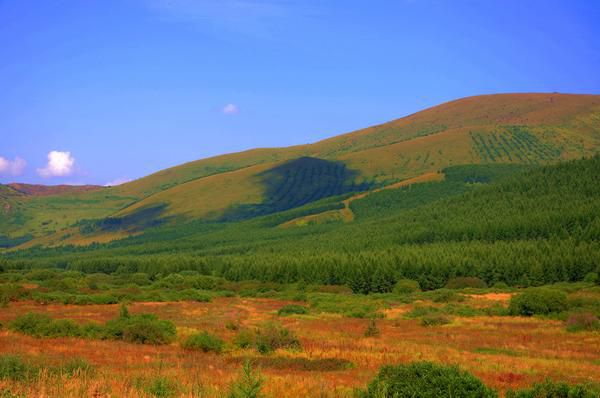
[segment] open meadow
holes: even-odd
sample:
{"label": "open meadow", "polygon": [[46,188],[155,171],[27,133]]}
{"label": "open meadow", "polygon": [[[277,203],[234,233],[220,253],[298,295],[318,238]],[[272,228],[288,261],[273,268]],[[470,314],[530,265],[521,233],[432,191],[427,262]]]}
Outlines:
{"label": "open meadow", "polygon": [[[55,294],[35,283],[3,284],[4,306],[0,310],[0,389],[4,397],[38,396],[59,397],[190,397],[255,396],[235,393],[235,389],[259,380],[260,397],[354,397],[359,396],[383,365],[428,361],[438,364],[455,365],[479,378],[485,385],[503,396],[509,390],[522,390],[547,380],[597,388],[600,383],[600,335],[597,315],[600,305],[600,288],[591,283],[561,284],[543,288],[457,288],[419,292],[410,281],[403,281],[389,294],[356,295],[343,286],[312,286],[249,282],[228,285],[228,290],[180,290],[149,293],[150,298],[141,299],[142,288],[131,285],[111,291],[114,298],[127,296],[133,300],[126,304],[92,304],[97,300],[111,301],[90,293],[88,302],[68,304],[74,296]],[[148,322],[133,337],[105,334],[100,327],[120,319],[135,319],[143,313],[154,314],[156,320],[174,324],[175,331],[162,339]],[[564,307],[531,316],[516,314],[514,297],[536,290],[556,293],[559,300],[566,298]],[[153,301],[152,294],[163,300],[163,295],[175,294],[170,301]],[[245,363],[249,376],[243,373]]]}

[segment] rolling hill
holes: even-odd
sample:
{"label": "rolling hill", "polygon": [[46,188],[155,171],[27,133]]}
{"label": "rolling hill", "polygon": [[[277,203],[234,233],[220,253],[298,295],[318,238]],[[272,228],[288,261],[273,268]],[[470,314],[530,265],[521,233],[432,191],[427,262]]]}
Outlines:
{"label": "rolling hill", "polygon": [[[542,165],[594,155],[600,149],[600,95],[540,94],[499,94],[470,97],[453,101],[386,123],[310,144],[283,148],[262,148],[199,160],[164,170],[117,187],[80,189],[51,188],[23,189],[24,185],[0,186],[0,205],[3,211],[0,221],[0,234],[7,239],[35,237],[24,246],[78,244],[108,241],[142,233],[151,227],[183,224],[194,221],[214,222],[237,221],[321,203],[331,197],[403,185],[402,181],[439,173],[446,168],[458,165],[497,164]],[[343,205],[337,202],[323,207],[325,213]],[[301,225],[306,214],[298,214]],[[320,213],[311,210],[311,217]]]}

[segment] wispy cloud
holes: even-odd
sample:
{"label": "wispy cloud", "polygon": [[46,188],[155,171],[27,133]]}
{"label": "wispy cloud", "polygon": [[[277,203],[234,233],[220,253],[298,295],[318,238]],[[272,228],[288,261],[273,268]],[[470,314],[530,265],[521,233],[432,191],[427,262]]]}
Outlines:
{"label": "wispy cloud", "polygon": [[227,115],[234,115],[239,113],[239,108],[236,104],[230,103],[223,107],[222,112],[223,113]]}
{"label": "wispy cloud", "polygon": [[121,185],[128,182],[132,181],[131,179],[125,177],[119,178],[118,178],[109,182],[103,185],[108,187],[111,186],[116,186]]}
{"label": "wispy cloud", "polygon": [[294,0],[142,0],[162,17],[173,20],[185,21],[206,29],[220,30],[260,37],[269,37],[277,26],[284,26],[289,19],[304,16],[312,12],[307,7]]}
{"label": "wispy cloud", "polygon": [[46,167],[37,169],[38,174],[43,178],[47,178],[61,176],[67,176],[72,174],[74,170],[75,163],[75,159],[70,152],[66,151],[52,151],[48,153],[48,161]]}
{"label": "wispy cloud", "polygon": [[4,175],[17,176],[21,175],[25,169],[27,164],[25,160],[19,157],[15,157],[13,161],[0,156],[0,175]]}

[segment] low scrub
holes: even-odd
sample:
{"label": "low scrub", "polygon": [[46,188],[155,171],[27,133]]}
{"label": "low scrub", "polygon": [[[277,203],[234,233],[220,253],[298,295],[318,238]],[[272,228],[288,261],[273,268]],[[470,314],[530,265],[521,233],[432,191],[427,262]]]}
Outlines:
{"label": "low scrub", "polygon": [[571,332],[586,331],[593,331],[600,330],[600,321],[598,317],[594,314],[590,313],[577,313],[569,316],[565,322],[567,330]]}
{"label": "low scrub", "polygon": [[35,337],[83,337],[80,325],[70,320],[64,319],[55,320],[45,314],[33,313],[27,313],[17,318],[9,324],[11,330]]}
{"label": "low scrub", "polygon": [[555,383],[551,381],[546,381],[545,383],[533,385],[533,388],[515,392],[513,391],[508,391],[505,398],[595,398],[600,396],[600,390],[584,385],[569,385],[565,383]]}
{"label": "low scrub", "polygon": [[564,292],[547,288],[530,288],[519,294],[512,296],[509,307],[509,311],[511,315],[520,315],[524,316],[541,315],[547,315],[553,313],[558,313],[568,309],[567,295]]}
{"label": "low scrub", "polygon": [[288,304],[290,305],[286,305],[280,309],[279,308],[278,314],[279,316],[283,316],[295,314],[306,314],[309,310],[304,306],[292,304]]}
{"label": "low scrub", "polygon": [[202,332],[188,337],[182,344],[182,347],[187,350],[198,350],[204,352],[210,352],[221,353],[223,349],[224,345],[224,341],[220,338],[207,332]]}
{"label": "low scrub", "polygon": [[8,303],[12,301],[16,301],[26,299],[30,297],[30,292],[25,289],[21,286],[17,284],[7,283],[9,284],[0,284],[0,307],[4,307],[8,305]]}
{"label": "low scrub", "polygon": [[155,314],[140,314],[131,316],[123,316],[107,322],[105,328],[107,338],[116,339],[121,339],[128,342],[159,345],[171,343],[176,338],[176,328],[172,322],[158,319]]}
{"label": "low scrub", "polygon": [[271,368],[288,371],[307,371],[324,372],[337,371],[351,369],[354,365],[353,363],[345,359],[335,358],[322,358],[312,359],[300,357],[293,357],[295,358],[276,356],[265,356],[253,359],[254,363],[264,368]]}
{"label": "low scrub", "polygon": [[44,314],[34,313],[28,313],[17,318],[9,324],[11,330],[35,337],[74,337],[98,339],[113,339],[145,344],[166,344],[172,342],[176,336],[176,329],[172,322],[158,319],[154,314],[146,314],[130,315],[125,309],[118,318],[109,321],[104,325],[93,323],[79,324],[69,319],[60,319],[56,320]]}
{"label": "low scrub", "polygon": [[449,324],[452,322],[451,318],[445,315],[441,314],[428,314],[421,318],[420,324],[423,326],[439,326]]}
{"label": "low scrub", "polygon": [[236,345],[241,348],[254,348],[259,352],[263,354],[270,353],[278,349],[291,349],[298,350],[302,348],[299,340],[292,331],[274,323],[268,323],[256,329],[254,332],[246,330],[240,331],[235,340]]}
{"label": "low scrub", "polygon": [[422,293],[419,296],[424,299],[432,301],[436,303],[440,303],[461,302],[465,300],[464,295],[458,293],[453,290],[447,289],[440,289],[436,290]]}
{"label": "low scrub", "polygon": [[367,390],[359,393],[360,398],[393,398],[400,397],[423,398],[453,397],[470,398],[486,398],[497,397],[496,393],[487,387],[478,379],[469,373],[462,371],[456,367],[439,365],[429,362],[418,362],[410,364],[382,367],[373,381],[368,385]]}
{"label": "low scrub", "polygon": [[335,313],[354,318],[370,318],[383,316],[378,311],[380,303],[370,298],[358,295],[330,294],[317,293],[309,296],[310,307],[313,312]]}

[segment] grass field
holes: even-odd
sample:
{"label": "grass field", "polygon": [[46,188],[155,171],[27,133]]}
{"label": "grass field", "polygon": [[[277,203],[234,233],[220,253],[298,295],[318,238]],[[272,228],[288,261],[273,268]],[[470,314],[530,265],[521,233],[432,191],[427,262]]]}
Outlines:
{"label": "grass field", "polygon": [[[461,301],[454,303],[433,302],[424,295],[417,300],[395,295],[365,296],[342,293],[307,293],[298,301],[274,297],[270,298],[244,297],[217,297],[211,302],[138,302],[128,305],[132,314],[150,312],[177,325],[178,340],[171,344],[158,346],[72,338],[35,338],[4,329],[0,333],[0,355],[17,354],[32,362],[56,367],[74,358],[83,359],[94,371],[78,373],[70,377],[43,371],[34,381],[0,380],[0,388],[25,396],[40,395],[69,397],[88,396],[144,397],[161,396],[223,397],[238,377],[241,366],[247,358],[264,379],[262,391],[264,397],[352,397],[354,388],[364,388],[382,365],[425,360],[446,364],[455,364],[479,377],[486,385],[503,393],[507,390],[524,388],[548,378],[569,383],[600,383],[600,334],[596,332],[567,332],[563,321],[551,317],[531,318],[508,316],[502,312],[515,291],[471,290],[459,294]],[[82,305],[42,304],[30,301],[12,302],[0,312],[0,322],[6,325],[13,319],[28,312],[39,312],[80,322],[89,321],[105,322],[119,313],[119,305]],[[234,342],[240,331],[255,329],[266,322],[277,322],[292,331],[300,340],[301,349],[283,349],[264,355],[253,350],[235,347]],[[226,346],[221,353],[190,352],[180,348],[180,342],[195,331],[206,331],[223,339]],[[372,337],[364,337],[371,319],[350,317],[333,308],[372,307],[379,316],[374,320],[379,333]],[[452,308],[449,323],[439,326],[424,326],[418,311],[423,308]],[[600,300],[599,289],[581,285],[570,290],[570,298],[583,297]],[[277,310],[292,303],[308,307],[307,314],[281,316]],[[156,381],[165,388],[156,388]]]}

